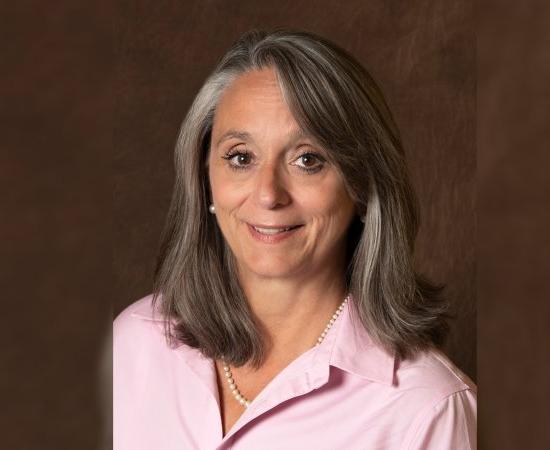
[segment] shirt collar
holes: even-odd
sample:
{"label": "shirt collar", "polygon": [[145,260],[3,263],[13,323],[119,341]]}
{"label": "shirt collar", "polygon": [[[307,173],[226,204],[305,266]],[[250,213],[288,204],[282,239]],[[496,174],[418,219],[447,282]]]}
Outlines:
{"label": "shirt collar", "polygon": [[[351,297],[331,330],[336,333],[334,339],[325,339],[316,358],[317,363],[323,362],[369,380],[391,386],[394,382],[396,359],[395,354],[390,354],[374,341],[360,321],[355,308],[352,303]],[[134,304],[130,315],[146,320],[157,322],[163,322],[163,317],[157,306],[153,312],[150,296]],[[199,358],[197,349],[189,349],[195,358]]]}
{"label": "shirt collar", "polygon": [[395,354],[390,354],[374,341],[360,321],[357,312],[350,299],[339,318],[341,322],[337,328],[337,335],[335,339],[329,361],[331,365],[369,380],[390,386],[394,384],[394,378],[396,359]]}

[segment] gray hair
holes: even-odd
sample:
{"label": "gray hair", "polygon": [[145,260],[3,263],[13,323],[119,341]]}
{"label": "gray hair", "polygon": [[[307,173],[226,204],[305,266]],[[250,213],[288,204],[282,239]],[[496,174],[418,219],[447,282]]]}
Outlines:
{"label": "gray hair", "polygon": [[356,218],[349,228],[346,282],[358,317],[375,341],[389,351],[406,358],[427,347],[442,344],[448,332],[448,304],[440,298],[441,286],[434,286],[415,272],[413,265],[414,242],[418,231],[418,203],[409,180],[402,144],[396,124],[379,88],[367,71],[347,52],[323,38],[307,32],[278,29],[272,32],[253,30],[242,35],[224,56],[197,95],[182,124],[175,151],[175,183],[171,203],[162,236],[154,279],[154,301],[161,299],[161,309],[166,318],[167,334],[173,344],[183,343],[200,350],[206,357],[221,358],[238,367],[249,362],[258,368],[266,355],[260,331],[238,281],[234,257],[208,208],[210,201],[207,162],[215,109],[224,90],[239,76],[249,71],[271,67],[275,70],[284,97],[300,127],[329,151],[331,160],[340,172],[364,222]]}

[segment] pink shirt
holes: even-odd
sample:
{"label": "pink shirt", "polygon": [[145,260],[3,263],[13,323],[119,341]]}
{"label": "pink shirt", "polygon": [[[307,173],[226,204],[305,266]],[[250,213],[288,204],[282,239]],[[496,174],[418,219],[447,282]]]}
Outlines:
{"label": "pink shirt", "polygon": [[202,449],[267,450],[293,449],[338,450],[431,449],[444,450],[476,449],[476,386],[439,351],[424,352],[414,361],[399,361],[376,346],[362,326],[357,326],[352,309],[347,306],[321,344],[303,353],[273,379],[271,383],[258,395],[226,435],[222,438],[222,426],[214,363],[197,350],[184,345],[173,350],[166,344],[161,319],[151,308],[151,295],[132,304],[119,315],[114,323],[113,438],[114,450],[165,450]]}

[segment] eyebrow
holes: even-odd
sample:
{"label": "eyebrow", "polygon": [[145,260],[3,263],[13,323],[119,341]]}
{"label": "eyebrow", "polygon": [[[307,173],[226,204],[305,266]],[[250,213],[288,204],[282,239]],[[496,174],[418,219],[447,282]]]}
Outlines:
{"label": "eyebrow", "polygon": [[[229,129],[217,140],[216,146],[218,146],[223,142],[231,138],[235,138],[251,142],[255,141],[250,133],[243,130]],[[310,136],[301,129],[296,129],[289,133],[289,141],[294,142],[304,138],[308,138]]]}

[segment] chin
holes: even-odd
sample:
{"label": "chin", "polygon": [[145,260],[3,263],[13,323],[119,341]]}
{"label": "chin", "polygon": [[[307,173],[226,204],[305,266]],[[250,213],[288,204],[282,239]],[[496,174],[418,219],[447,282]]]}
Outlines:
{"label": "chin", "polygon": [[257,258],[248,262],[245,266],[247,270],[257,276],[267,278],[283,278],[291,276],[297,272],[297,267],[293,264],[289,263],[289,261],[283,261],[272,258]]}

